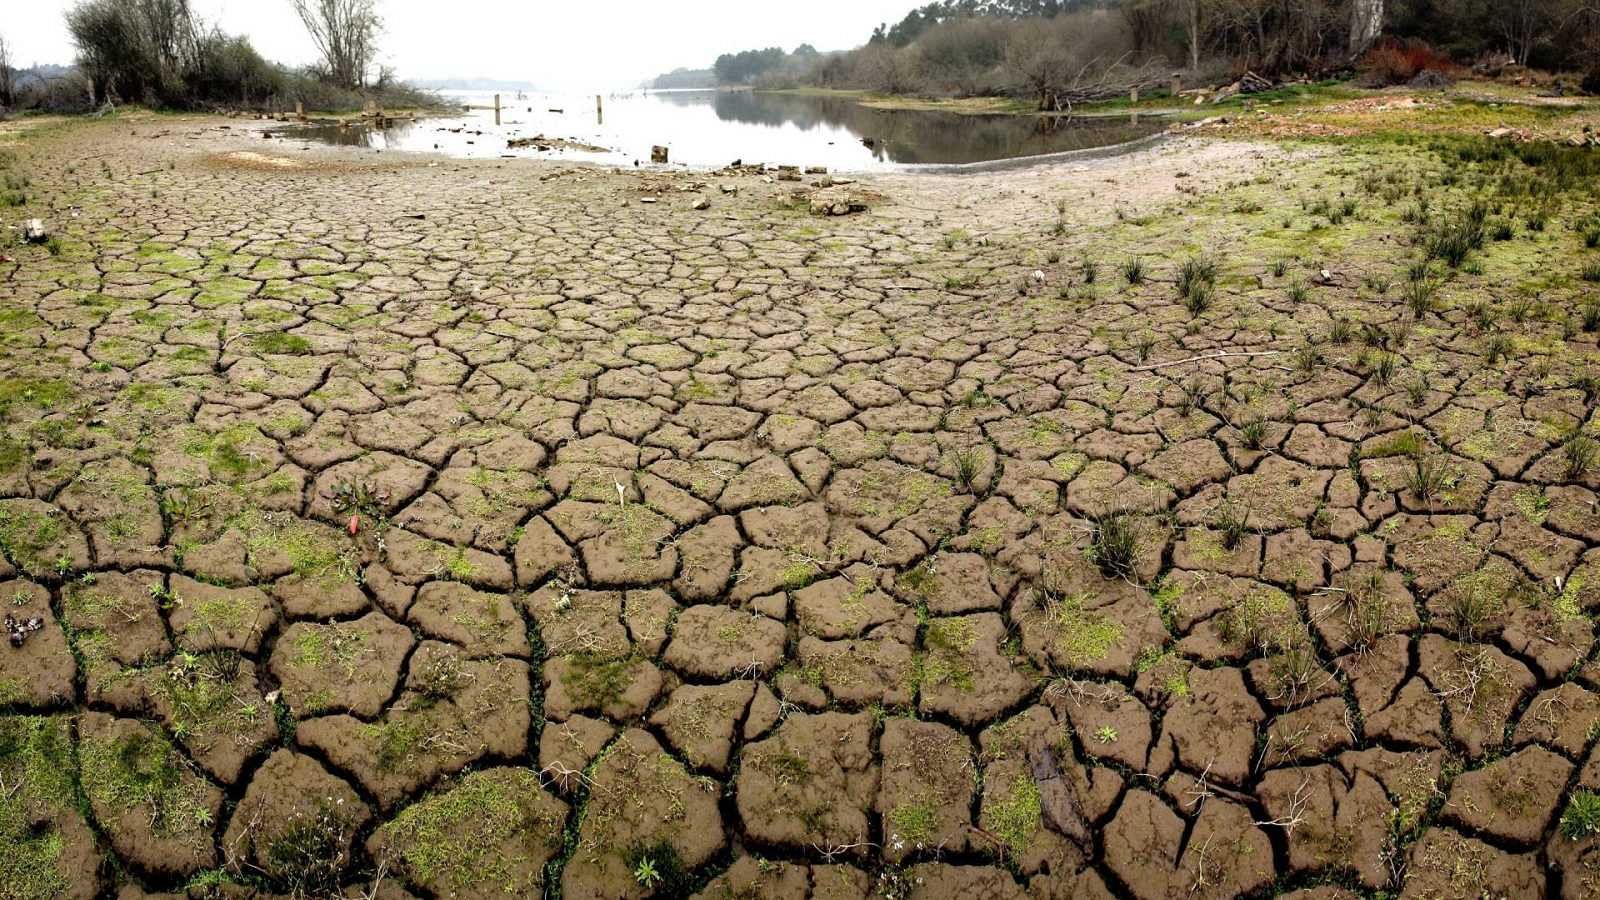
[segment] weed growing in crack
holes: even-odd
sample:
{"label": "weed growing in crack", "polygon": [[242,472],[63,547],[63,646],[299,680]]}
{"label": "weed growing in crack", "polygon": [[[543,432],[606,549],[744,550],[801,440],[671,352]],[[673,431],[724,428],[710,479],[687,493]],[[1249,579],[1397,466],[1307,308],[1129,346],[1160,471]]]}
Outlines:
{"label": "weed growing in crack", "polygon": [[1493,365],[1503,360],[1508,360],[1512,354],[1513,344],[1511,338],[1503,333],[1497,332],[1490,335],[1486,340],[1484,346],[1485,359],[1488,364]]}
{"label": "weed growing in crack", "polygon": [[1321,366],[1324,361],[1323,350],[1317,345],[1309,341],[1296,349],[1293,355],[1294,367],[1302,373],[1311,373]]}
{"label": "weed growing in crack", "polygon": [[1581,322],[1583,331],[1590,333],[1600,332],[1600,301],[1590,301],[1581,308]]}
{"label": "weed growing in crack", "polygon": [[1569,480],[1578,480],[1595,467],[1596,459],[1600,457],[1600,445],[1591,437],[1580,433],[1573,436],[1565,442],[1564,453],[1566,460],[1566,475]]}
{"label": "weed growing in crack", "polygon": [[1133,517],[1126,513],[1116,513],[1103,516],[1093,521],[1089,556],[1107,578],[1131,579],[1134,574],[1138,545],[1137,533]]}
{"label": "weed growing in crack", "polygon": [[1561,816],[1559,826],[1562,836],[1569,840],[1580,840],[1600,833],[1600,794],[1584,789],[1580,789],[1573,792]]}
{"label": "weed growing in crack", "polygon": [[1198,314],[1209,308],[1214,290],[1217,271],[1217,265],[1214,260],[1203,256],[1191,257],[1179,266],[1176,281],[1177,289],[1186,306],[1192,314]]}
{"label": "weed growing in crack", "polygon": [[1135,348],[1140,362],[1146,362],[1149,358],[1154,348],[1156,341],[1155,335],[1153,333],[1146,331],[1139,336],[1135,344]]}
{"label": "weed growing in crack", "polygon": [[1444,460],[1434,456],[1417,456],[1413,461],[1413,466],[1407,476],[1407,485],[1411,492],[1419,498],[1426,501],[1441,497],[1452,485],[1455,475]]}
{"label": "weed growing in crack", "polygon": [[1238,428],[1242,444],[1249,450],[1260,450],[1264,444],[1267,436],[1268,424],[1266,420],[1257,418],[1248,422]]}
{"label": "weed growing in crack", "polygon": [[1248,530],[1249,511],[1231,502],[1225,502],[1218,506],[1215,515],[1215,524],[1221,535],[1221,541],[1225,550],[1233,551],[1238,547]]}
{"label": "weed growing in crack", "polygon": [[971,490],[982,462],[982,454],[978,449],[970,447],[954,451],[953,458],[958,482],[965,490]]}
{"label": "weed growing in crack", "polygon": [[1407,307],[1415,318],[1421,319],[1433,309],[1436,286],[1429,279],[1420,281],[1409,281],[1403,290],[1402,295]]}
{"label": "weed growing in crack", "polygon": [[1377,383],[1384,385],[1389,384],[1392,380],[1398,365],[1398,357],[1393,353],[1385,351],[1376,354],[1372,364],[1372,376]]}
{"label": "weed growing in crack", "polygon": [[1145,264],[1141,257],[1135,256],[1125,261],[1121,268],[1121,273],[1125,281],[1130,285],[1140,285],[1145,281],[1147,276]]}
{"label": "weed growing in crack", "polygon": [[1181,394],[1178,406],[1178,410],[1182,416],[1187,417],[1197,409],[1203,407],[1208,395],[1208,390],[1200,379],[1196,378],[1188,381],[1181,385]]}

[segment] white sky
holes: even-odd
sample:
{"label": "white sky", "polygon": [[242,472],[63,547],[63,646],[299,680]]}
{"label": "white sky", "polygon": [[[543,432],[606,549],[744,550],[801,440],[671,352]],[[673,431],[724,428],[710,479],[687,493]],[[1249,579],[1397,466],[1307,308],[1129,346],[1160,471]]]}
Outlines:
{"label": "white sky", "polygon": [[[806,41],[823,50],[844,49],[863,44],[877,23],[900,19],[919,0],[817,0],[788,4],[726,0],[587,0],[377,0],[386,25],[380,44],[383,60],[405,78],[481,77],[530,81],[549,89],[630,87],[647,78],[676,68],[708,66],[719,53],[770,46],[793,47]],[[190,0],[197,15],[227,32],[245,34],[267,58],[290,64],[308,63],[315,52],[287,0]],[[0,0],[0,32],[11,45],[14,64],[67,63],[74,53],[62,19],[73,0]]]}

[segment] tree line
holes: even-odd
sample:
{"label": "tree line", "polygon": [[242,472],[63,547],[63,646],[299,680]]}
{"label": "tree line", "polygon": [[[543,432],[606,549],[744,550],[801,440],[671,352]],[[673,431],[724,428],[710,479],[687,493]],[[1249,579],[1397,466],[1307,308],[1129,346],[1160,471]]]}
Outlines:
{"label": "tree line", "polygon": [[[899,22],[879,24],[862,46],[847,52],[819,54],[807,65],[730,66],[727,80],[719,60],[719,81],[777,87],[804,85],[941,96],[1009,95],[1030,98],[1046,109],[1164,83],[1176,69],[1189,78],[1217,82],[1249,70],[1266,76],[1329,75],[1363,68],[1371,53],[1373,70],[1415,73],[1416,66],[1514,65],[1592,73],[1585,83],[1600,83],[1600,0],[939,0],[910,10]],[[723,58],[738,62],[745,54],[729,54]]]}
{"label": "tree line", "polygon": [[311,110],[361,107],[365,96],[375,94],[401,104],[427,103],[431,98],[397,83],[391,70],[377,63],[377,41],[383,24],[374,0],[287,0],[290,9],[300,19],[317,50],[318,62],[299,70],[267,61],[244,36],[227,34],[195,15],[188,0],[80,0],[65,12],[66,25],[77,52],[76,87],[36,78],[31,97],[25,97],[5,53],[4,39],[0,36],[0,107],[86,105],[134,103],[181,108],[212,106],[279,107],[299,102]]}

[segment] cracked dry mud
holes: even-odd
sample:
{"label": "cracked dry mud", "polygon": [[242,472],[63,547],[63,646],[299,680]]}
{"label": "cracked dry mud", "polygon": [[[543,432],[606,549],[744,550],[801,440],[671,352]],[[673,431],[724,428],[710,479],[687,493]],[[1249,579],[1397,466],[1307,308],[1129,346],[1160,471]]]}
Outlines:
{"label": "cracked dry mud", "polygon": [[[162,895],[888,897],[1304,896],[1585,896],[1600,884],[1600,836],[1561,823],[1600,783],[1600,688],[1592,616],[1600,607],[1600,465],[1576,465],[1573,435],[1596,431],[1597,343],[1576,223],[1594,201],[1574,187],[1550,222],[1409,280],[1416,197],[1445,210],[1523,161],[1469,163],[1416,146],[1304,146],[1186,139],[1125,157],[989,176],[871,179],[884,200],[858,216],[818,219],[766,180],[302,151],[212,119],[158,117],[42,128],[12,146],[51,214],[58,245],[8,248],[1,264],[0,590],[8,614],[43,626],[0,652],[0,894],[24,898]],[[1219,262],[1210,304],[1186,304],[1175,286],[1180,264],[1202,250]],[[1221,349],[1258,354],[1183,362]]]}

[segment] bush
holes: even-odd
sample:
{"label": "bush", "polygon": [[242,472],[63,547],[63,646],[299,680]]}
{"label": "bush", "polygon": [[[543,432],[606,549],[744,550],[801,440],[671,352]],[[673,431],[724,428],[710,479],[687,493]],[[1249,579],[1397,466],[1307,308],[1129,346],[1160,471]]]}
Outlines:
{"label": "bush", "polygon": [[1592,96],[1600,96],[1600,66],[1587,72],[1580,83],[1581,90],[1585,93]]}
{"label": "bush", "polygon": [[79,68],[89,80],[95,103],[106,99],[180,108],[233,107],[276,110],[292,108],[297,100],[310,110],[351,110],[361,108],[370,96],[388,106],[440,106],[437,96],[383,79],[371,92],[335,86],[310,71],[293,71],[265,60],[243,36],[229,36],[214,28],[207,30],[190,14],[187,0],[83,0],[67,12],[67,25],[79,53]]}
{"label": "bush", "polygon": [[1373,46],[1356,65],[1362,81],[1370,86],[1379,87],[1409,83],[1423,72],[1432,72],[1448,76],[1457,68],[1452,60],[1423,41],[1386,39]]}

